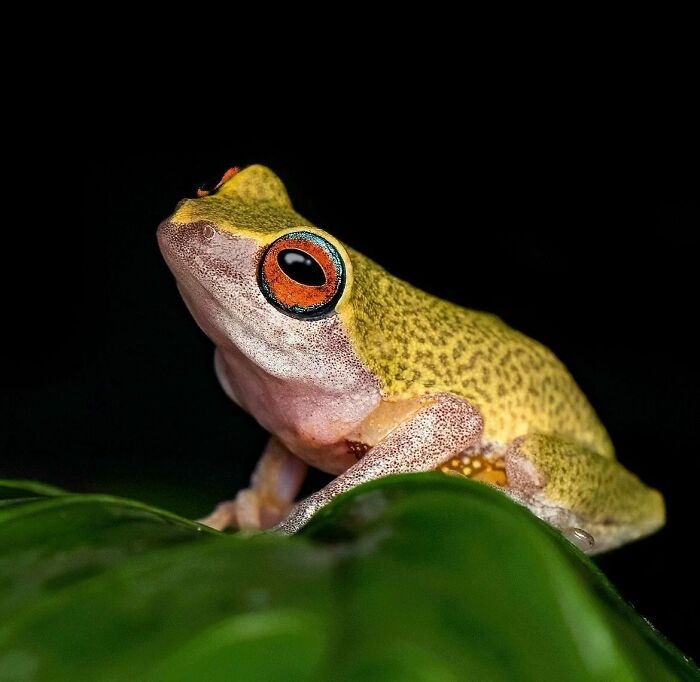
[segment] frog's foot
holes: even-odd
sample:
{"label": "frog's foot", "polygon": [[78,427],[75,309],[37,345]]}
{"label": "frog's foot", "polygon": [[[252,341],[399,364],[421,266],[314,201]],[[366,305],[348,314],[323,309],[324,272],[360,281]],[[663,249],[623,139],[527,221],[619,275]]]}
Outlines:
{"label": "frog's foot", "polygon": [[279,522],[287,513],[291,507],[291,503],[264,496],[258,491],[248,487],[238,492],[235,499],[219,503],[211,513],[197,522],[219,530],[230,528],[256,530],[268,528]]}
{"label": "frog's foot", "polygon": [[229,527],[237,527],[237,507],[235,499],[219,503],[212,512],[205,517],[197,520],[198,523],[208,526],[217,530],[223,530]]}
{"label": "frog's foot", "polygon": [[198,522],[219,530],[230,528],[256,530],[269,528],[280,522],[287,514],[303,480],[307,469],[306,464],[291,453],[273,437],[269,442],[251,478],[251,487],[239,491],[235,499],[218,504],[212,513]]}
{"label": "frog's foot", "polygon": [[504,454],[506,481],[503,490],[512,498],[557,529],[586,553],[593,554],[608,550],[656,531],[663,525],[665,516],[663,499],[657,491],[649,488],[612,458],[603,457],[581,446],[553,436],[538,434],[533,434],[513,440]]}
{"label": "frog's foot", "polygon": [[586,531],[580,528],[572,527],[570,528],[562,528],[560,533],[586,554],[592,552],[595,546],[595,538]]}

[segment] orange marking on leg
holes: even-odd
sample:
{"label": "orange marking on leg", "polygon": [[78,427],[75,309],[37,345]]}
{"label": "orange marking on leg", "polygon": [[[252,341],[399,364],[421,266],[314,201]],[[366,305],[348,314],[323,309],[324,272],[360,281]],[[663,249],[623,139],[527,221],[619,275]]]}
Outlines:
{"label": "orange marking on leg", "polygon": [[494,485],[503,486],[507,485],[507,478],[505,470],[505,461],[501,458],[496,459],[480,454],[461,455],[460,458],[452,458],[444,463],[436,469],[443,473],[455,475],[461,475],[476,480]]}

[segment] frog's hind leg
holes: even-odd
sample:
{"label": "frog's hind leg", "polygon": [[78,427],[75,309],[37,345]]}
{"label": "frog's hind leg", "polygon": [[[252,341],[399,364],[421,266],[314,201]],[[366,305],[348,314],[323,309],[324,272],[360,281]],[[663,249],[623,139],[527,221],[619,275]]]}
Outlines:
{"label": "frog's hind leg", "polygon": [[663,499],[659,492],[648,487],[614,459],[601,456],[581,446],[557,437],[540,434],[531,434],[514,440],[505,451],[504,458],[506,481],[503,489],[510,497],[524,505],[536,515],[561,531],[582,549],[591,554],[605,551],[658,530],[664,523],[665,516]]}
{"label": "frog's hind leg", "polygon": [[264,529],[273,526],[286,516],[306,474],[307,464],[292,454],[278,439],[271,437],[252,475],[249,487],[239,491],[233,500],[222,502],[206,517],[198,522],[220,530],[227,528],[252,529]]}

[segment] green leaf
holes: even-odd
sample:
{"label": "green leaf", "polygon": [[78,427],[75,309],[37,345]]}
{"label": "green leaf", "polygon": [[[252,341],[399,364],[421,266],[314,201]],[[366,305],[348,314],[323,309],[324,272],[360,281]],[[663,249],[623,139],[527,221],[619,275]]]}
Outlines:
{"label": "green leaf", "polygon": [[626,605],[589,559],[544,524],[498,492],[472,481],[434,473],[383,479],[355,489],[321,511],[300,535],[290,538],[267,534],[222,534],[138,502],[100,495],[73,495],[36,484],[0,482],[0,569],[0,681],[70,680],[167,682],[243,680],[698,680],[697,669]]}
{"label": "green leaf", "polygon": [[56,487],[41,483],[32,481],[14,480],[10,481],[4,479],[0,479],[0,501],[5,500],[30,497],[42,496],[52,496],[65,494],[65,491]]}

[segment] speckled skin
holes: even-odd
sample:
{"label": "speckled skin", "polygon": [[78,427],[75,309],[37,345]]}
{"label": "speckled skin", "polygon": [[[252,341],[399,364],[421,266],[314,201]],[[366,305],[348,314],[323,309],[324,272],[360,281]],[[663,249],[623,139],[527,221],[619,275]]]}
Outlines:
{"label": "speckled skin", "polygon": [[613,448],[606,431],[588,402],[566,369],[547,348],[509,327],[494,315],[466,309],[428,294],[390,275],[364,256],[352,251],[355,282],[353,301],[353,336],[358,352],[373,373],[380,378],[384,395],[399,399],[434,393],[448,392],[462,397],[478,407],[484,419],[484,440],[504,444],[521,435],[533,431],[558,434],[588,447],[605,457],[613,457]]}
{"label": "speckled skin", "polygon": [[633,540],[656,530],[664,517],[664,503],[660,493],[641,484],[638,478],[623,468],[613,458],[601,458],[592,451],[552,435],[533,434],[515,439],[509,446],[505,455],[506,470],[509,484],[505,491],[514,499],[525,505],[539,517],[560,529],[584,528],[597,542],[590,550],[599,551]]}
{"label": "speckled skin", "polygon": [[[287,473],[300,484],[300,460],[339,475],[329,486],[296,505],[278,527],[292,533],[334,496],[364,481],[396,472],[429,470],[468,448],[504,459],[508,479],[505,492],[559,529],[583,528],[596,538],[592,551],[601,551],[657,529],[663,522],[663,499],[617,463],[608,434],[570,374],[547,348],[510,328],[494,315],[467,310],[410,286],[295,213],[281,181],[267,168],[252,166],[232,177],[214,195],[181,202],[172,217],[158,228],[161,247],[193,316],[217,346],[217,374],[228,395],[256,417],[280,443],[260,461],[258,478],[232,503],[226,503],[207,519],[212,525],[267,526],[271,508],[286,511],[296,492],[295,486],[283,486],[284,494],[270,497],[269,489],[280,489],[264,479]],[[295,319],[272,307],[259,290],[256,273],[264,248],[279,237],[298,229],[317,233],[336,247],[346,266],[346,287],[334,310],[321,320]]]}

